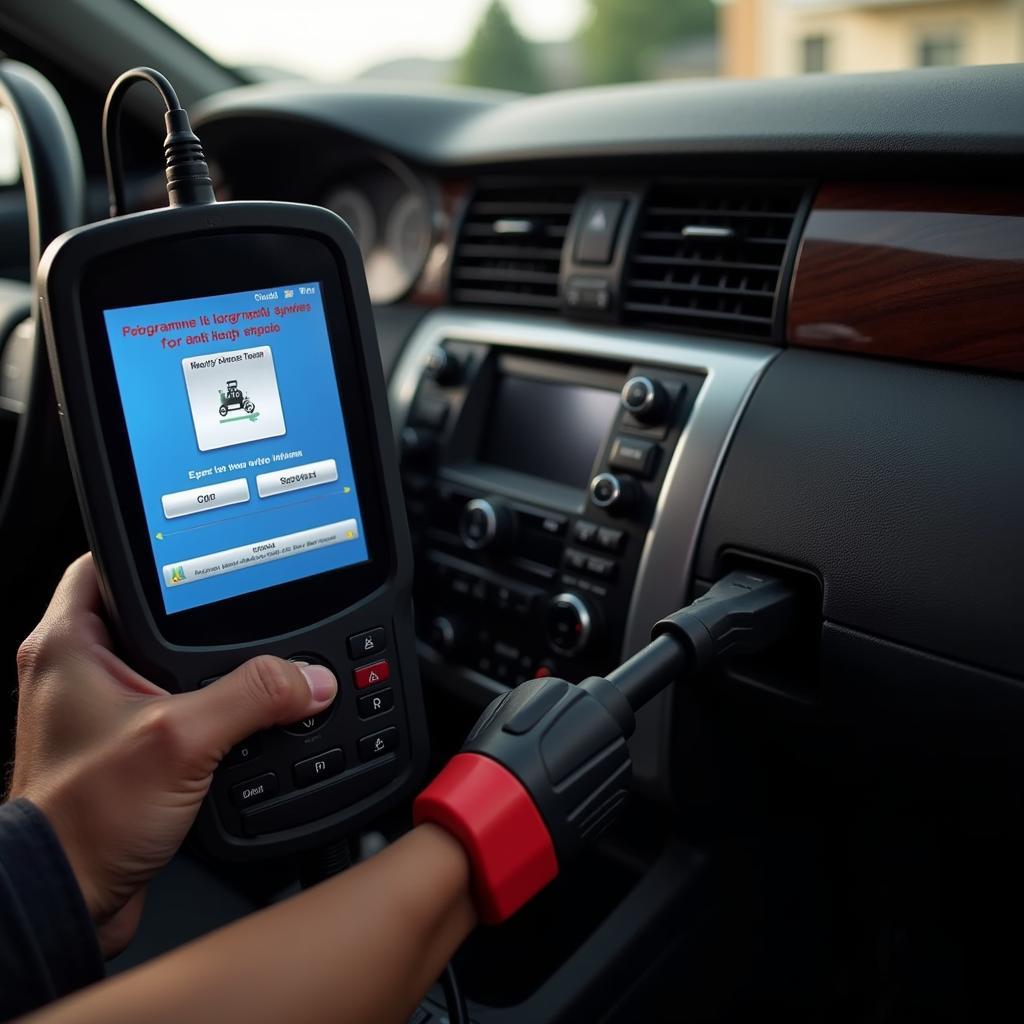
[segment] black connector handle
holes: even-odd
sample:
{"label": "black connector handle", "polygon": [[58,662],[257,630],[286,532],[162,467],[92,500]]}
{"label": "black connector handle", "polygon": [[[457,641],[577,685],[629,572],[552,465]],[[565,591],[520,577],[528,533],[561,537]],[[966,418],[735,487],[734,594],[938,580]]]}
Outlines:
{"label": "black connector handle", "polygon": [[781,579],[746,571],[733,571],[717,582],[703,595],[689,605],[656,623],[652,630],[652,638],[670,637],[685,649],[690,674],[698,674],[723,659],[737,655],[758,653],[775,643],[789,630],[795,617],[797,599],[794,590]]}

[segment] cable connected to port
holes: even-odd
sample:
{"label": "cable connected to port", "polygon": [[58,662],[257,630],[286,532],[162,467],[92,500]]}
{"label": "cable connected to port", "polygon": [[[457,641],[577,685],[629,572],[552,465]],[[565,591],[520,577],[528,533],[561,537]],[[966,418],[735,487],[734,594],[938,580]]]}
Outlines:
{"label": "cable connected to port", "polygon": [[628,741],[636,727],[636,712],[669,685],[689,683],[734,655],[760,653],[784,639],[796,622],[797,598],[795,590],[779,578],[739,570],[728,574],[697,600],[654,625],[652,642],[607,676],[588,678],[576,685],[554,678],[531,680],[490,703],[461,749],[414,803],[414,821],[430,821],[451,832],[463,844],[472,864],[477,909],[485,922],[497,923],[506,919],[558,875],[561,868],[588,846],[610,825],[629,796],[632,770]]}

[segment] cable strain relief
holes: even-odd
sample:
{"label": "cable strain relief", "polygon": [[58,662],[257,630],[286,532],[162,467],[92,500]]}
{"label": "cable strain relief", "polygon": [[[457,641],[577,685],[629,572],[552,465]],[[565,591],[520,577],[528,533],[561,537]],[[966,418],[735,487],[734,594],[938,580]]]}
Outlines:
{"label": "cable strain relief", "polygon": [[183,108],[166,111],[165,118],[167,133],[164,142],[166,185],[169,201],[171,206],[206,204],[216,201],[209,169],[200,140],[192,130],[187,113]]}
{"label": "cable strain relief", "polygon": [[624,738],[629,738],[636,729],[636,716],[628,699],[615,684],[603,677],[591,676],[579,683],[578,688],[586,692],[600,703],[614,720],[620,729]]}
{"label": "cable strain relief", "polygon": [[715,640],[704,623],[691,612],[690,607],[686,607],[655,623],[651,632],[652,640],[662,636],[669,636],[679,644],[686,653],[693,674],[698,674],[714,661],[717,652]]}

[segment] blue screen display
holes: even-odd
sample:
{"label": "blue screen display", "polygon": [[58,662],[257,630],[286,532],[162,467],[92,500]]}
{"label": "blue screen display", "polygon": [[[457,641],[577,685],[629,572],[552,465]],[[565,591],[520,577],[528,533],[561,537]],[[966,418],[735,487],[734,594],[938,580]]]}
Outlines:
{"label": "blue screen display", "polygon": [[170,614],[366,561],[368,554],[319,281],[104,311],[104,317],[165,611]]}

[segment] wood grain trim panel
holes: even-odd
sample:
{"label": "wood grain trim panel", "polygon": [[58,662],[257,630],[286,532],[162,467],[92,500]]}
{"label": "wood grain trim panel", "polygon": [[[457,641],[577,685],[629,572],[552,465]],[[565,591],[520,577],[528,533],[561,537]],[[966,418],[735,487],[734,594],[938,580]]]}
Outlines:
{"label": "wood grain trim panel", "polygon": [[791,289],[787,334],[792,345],[1024,374],[1024,192],[983,187],[894,184],[828,183],[818,191],[802,240]]}

